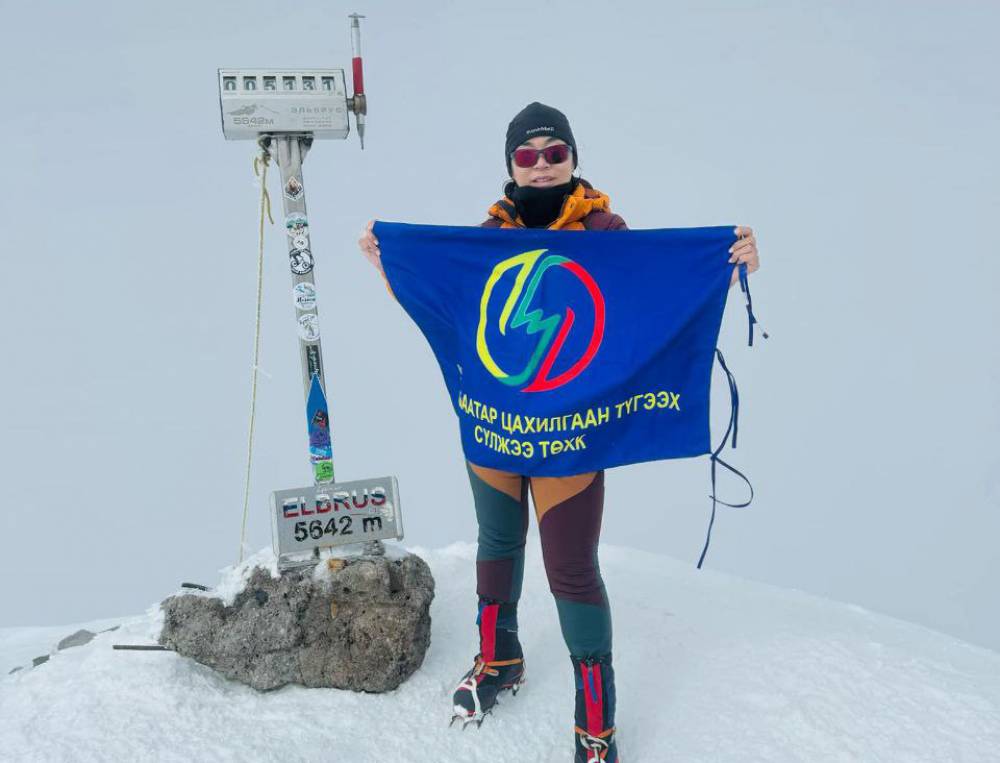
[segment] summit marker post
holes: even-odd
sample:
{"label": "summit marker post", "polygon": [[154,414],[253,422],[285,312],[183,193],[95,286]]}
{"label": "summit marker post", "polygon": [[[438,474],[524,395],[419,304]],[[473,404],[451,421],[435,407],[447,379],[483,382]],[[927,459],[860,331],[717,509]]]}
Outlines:
{"label": "summit marker post", "polygon": [[397,481],[394,476],[337,483],[334,477],[332,427],[328,405],[318,311],[318,296],[314,275],[316,259],[311,242],[302,164],[315,139],[346,139],[350,133],[349,113],[354,113],[362,149],[367,104],[363,83],[359,14],[351,14],[353,94],[348,97],[344,69],[218,69],[218,79],[223,132],[226,140],[255,140],[260,148],[276,160],[281,173],[282,220],[287,242],[304,393],[310,467],[313,479],[311,486],[275,491],[271,495],[272,540],[280,569],[314,563],[320,548],[364,543],[364,554],[384,554],[383,539],[403,537]]}

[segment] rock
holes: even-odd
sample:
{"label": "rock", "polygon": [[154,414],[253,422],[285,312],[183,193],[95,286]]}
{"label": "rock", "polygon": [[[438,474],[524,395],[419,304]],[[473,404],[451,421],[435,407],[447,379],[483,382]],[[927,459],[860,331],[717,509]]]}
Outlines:
{"label": "rock", "polygon": [[50,655],[44,655],[37,657],[32,660],[32,667],[36,667],[46,662],[50,659]]}
{"label": "rock", "polygon": [[158,642],[227,676],[265,692],[294,682],[305,686],[383,692],[395,689],[421,665],[430,642],[430,604],[434,595],[434,581],[428,565],[416,555],[402,557],[366,556],[329,560],[312,567],[287,570],[276,579],[263,567],[254,567],[245,586],[229,607],[219,598],[199,592],[171,596],[161,603],[165,620]]}
{"label": "rock", "polygon": [[94,638],[96,634],[86,629],[81,629],[60,641],[57,646],[57,650],[61,650],[72,647],[83,645],[90,642]]}

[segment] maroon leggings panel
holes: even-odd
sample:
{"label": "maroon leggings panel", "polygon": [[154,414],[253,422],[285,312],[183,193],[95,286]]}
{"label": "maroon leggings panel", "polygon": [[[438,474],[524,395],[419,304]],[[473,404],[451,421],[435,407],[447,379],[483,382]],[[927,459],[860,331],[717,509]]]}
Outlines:
{"label": "maroon leggings panel", "polygon": [[604,473],[602,469],[584,490],[555,505],[544,514],[539,525],[545,568],[552,593],[560,598],[577,602],[601,605],[607,603],[597,560],[597,552],[602,522],[604,495]]}

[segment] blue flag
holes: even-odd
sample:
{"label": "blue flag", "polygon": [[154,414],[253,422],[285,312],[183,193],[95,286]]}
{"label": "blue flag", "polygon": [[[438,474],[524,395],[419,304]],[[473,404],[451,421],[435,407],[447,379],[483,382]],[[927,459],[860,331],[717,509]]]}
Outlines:
{"label": "blue flag", "polygon": [[711,369],[733,268],[728,249],[737,239],[734,226],[614,231],[561,231],[420,225],[376,222],[373,231],[379,242],[383,267],[392,293],[425,335],[440,366],[459,424],[465,457],[476,464],[531,476],[571,475],[631,463],[709,454],[709,400]]}

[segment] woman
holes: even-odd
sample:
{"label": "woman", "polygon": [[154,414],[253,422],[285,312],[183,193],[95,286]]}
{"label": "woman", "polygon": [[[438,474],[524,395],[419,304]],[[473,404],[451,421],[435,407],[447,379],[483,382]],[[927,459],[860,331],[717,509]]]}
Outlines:
{"label": "woman", "polygon": [[[495,704],[498,693],[511,688],[515,695],[524,679],[524,658],[518,638],[517,605],[521,593],[530,493],[536,511],[547,578],[556,603],[562,633],[572,661],[576,681],[575,748],[577,763],[619,763],[615,734],[615,686],[612,662],[612,632],[609,602],[598,564],[598,546],[603,510],[604,470],[564,477],[528,477],[466,462],[479,525],[477,563],[479,653],[453,694],[454,719],[479,723]],[[505,196],[490,207],[483,227],[556,229],[561,230],[627,230],[624,220],[611,212],[609,197],[572,172],[579,165],[575,140],[565,114],[535,101],[515,116],[506,130],[505,160],[510,179],[504,187]],[[736,230],[742,237],[732,249],[729,263],[746,262],[751,273],[760,266],[751,228],[741,227]],[[363,253],[383,274],[372,220],[358,242]],[[735,266],[730,286],[738,274]]]}

